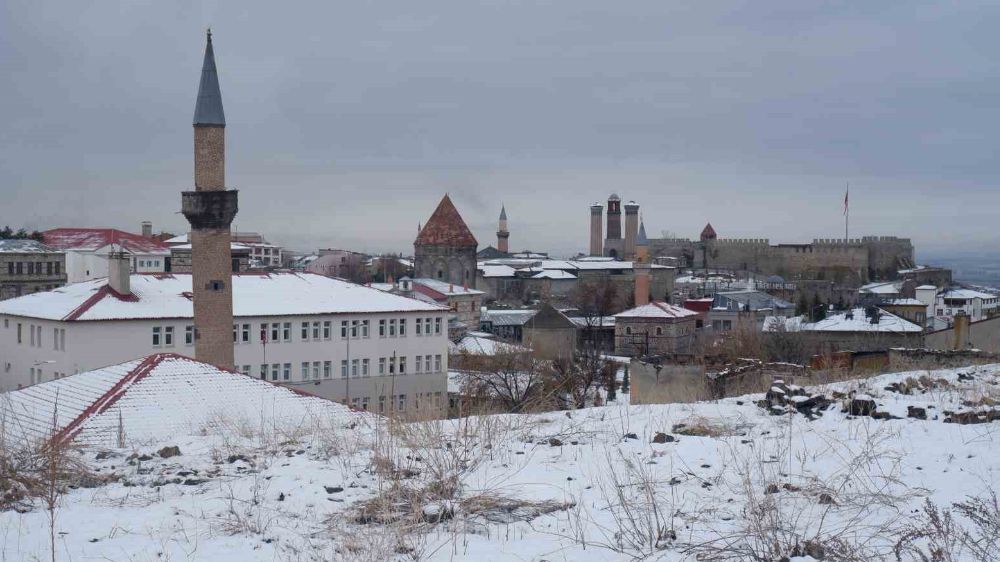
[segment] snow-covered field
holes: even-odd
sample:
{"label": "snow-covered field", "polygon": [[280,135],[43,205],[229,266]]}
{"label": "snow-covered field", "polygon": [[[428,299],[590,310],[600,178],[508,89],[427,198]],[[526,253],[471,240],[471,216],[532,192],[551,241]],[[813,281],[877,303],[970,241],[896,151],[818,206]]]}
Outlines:
{"label": "snow-covered field", "polygon": [[[77,561],[294,560],[697,560],[810,559],[806,553],[827,559],[896,560],[893,547],[908,527],[920,526],[926,499],[944,508],[998,487],[1000,422],[973,424],[945,423],[946,413],[989,409],[1000,396],[1000,364],[942,371],[901,373],[813,389],[834,400],[815,417],[763,408],[755,403],[762,395],[683,405],[630,406],[623,403],[577,411],[397,425],[369,416],[346,427],[320,418],[295,430],[269,431],[265,425],[244,424],[117,450],[89,449],[81,453],[107,484],[67,491],[55,512],[56,559]],[[49,560],[49,514],[40,503],[27,512],[0,512],[0,560]],[[878,410],[900,419],[879,419],[842,412],[851,397],[874,400]],[[159,448],[177,445],[182,454],[161,459]],[[972,561],[982,559],[966,548],[956,559]]]}

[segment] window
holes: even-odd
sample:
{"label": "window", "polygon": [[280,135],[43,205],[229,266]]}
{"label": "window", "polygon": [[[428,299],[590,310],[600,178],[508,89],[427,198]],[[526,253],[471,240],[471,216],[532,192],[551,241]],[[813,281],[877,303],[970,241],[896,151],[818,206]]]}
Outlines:
{"label": "window", "polygon": [[55,275],[60,275],[61,268],[61,264],[59,262],[55,262],[54,265],[54,271]]}
{"label": "window", "polygon": [[301,367],[301,380],[309,380],[309,374],[310,362],[302,362]]}
{"label": "window", "polygon": [[625,328],[625,334],[627,335],[631,335],[632,333],[632,328],[627,326]]}
{"label": "window", "polygon": [[361,337],[368,338],[369,336],[370,321],[366,319],[362,321],[361,326]]}
{"label": "window", "polygon": [[418,355],[415,358],[415,365],[414,372],[417,374],[421,373],[422,369],[422,356]]}
{"label": "window", "polygon": [[279,323],[271,323],[271,341],[276,343],[280,341],[280,327]]}
{"label": "window", "polygon": [[320,321],[313,321],[312,326],[312,337],[315,341],[320,339]]}
{"label": "window", "polygon": [[401,355],[398,359],[399,363],[399,374],[401,375],[405,375],[406,373],[406,357]]}
{"label": "window", "polygon": [[14,262],[8,262],[8,275],[14,275]]}
{"label": "window", "polygon": [[405,411],[406,405],[406,396],[405,394],[401,394],[399,395],[398,396],[398,408],[396,408],[400,411]]}
{"label": "window", "polygon": [[332,325],[332,321],[323,321],[323,337],[326,341],[331,339]]}
{"label": "window", "polygon": [[259,375],[261,380],[267,380],[268,369],[268,365],[266,364],[260,364]]}
{"label": "window", "polygon": [[242,323],[241,338],[242,343],[250,343],[250,337],[251,325],[247,323],[243,324]]}
{"label": "window", "polygon": [[662,327],[656,327],[655,332],[655,333],[657,336],[661,336],[663,332],[662,329]]}
{"label": "window", "polygon": [[348,321],[344,320],[345,321],[341,321],[340,335],[341,339],[346,339],[347,337],[347,333]]}
{"label": "window", "polygon": [[361,400],[357,397],[356,397],[351,400],[351,407],[356,410],[359,409],[360,401]]}
{"label": "window", "polygon": [[53,345],[53,350],[57,350],[58,352],[59,346],[58,348],[59,338],[59,329],[57,328],[53,328],[53,339],[52,337]]}
{"label": "window", "polygon": [[65,351],[65,337],[66,333],[65,329],[60,329],[60,346],[59,346],[61,351]]}
{"label": "window", "polygon": [[46,267],[46,274],[50,276],[53,275],[53,262],[47,262]]}
{"label": "window", "polygon": [[435,334],[440,336],[441,332],[441,327],[442,321],[441,317],[436,317],[435,320]]}
{"label": "window", "polygon": [[309,322],[301,322],[301,339],[304,341],[308,341],[309,337]]}
{"label": "window", "polygon": [[378,405],[378,411],[381,413],[385,413],[386,396],[382,395],[379,396]]}
{"label": "window", "polygon": [[405,318],[401,318],[403,319],[399,319],[399,336],[401,337],[405,337],[406,333],[406,327],[407,323]]}
{"label": "window", "polygon": [[353,359],[351,362],[351,377],[357,378],[359,374],[359,365],[360,361],[357,359]]}
{"label": "window", "polygon": [[381,376],[386,374],[386,358],[384,357],[379,358],[378,374]]}
{"label": "window", "polygon": [[441,372],[442,370],[442,357],[440,354],[436,355],[435,356],[435,372]]}
{"label": "window", "polygon": [[422,335],[423,318],[417,318],[415,321],[415,335],[419,336]]}
{"label": "window", "polygon": [[362,398],[361,407],[362,410],[367,411],[369,410],[369,406],[370,398],[366,396]]}
{"label": "window", "polygon": [[272,364],[272,369],[271,373],[272,381],[277,381],[279,377],[280,368],[280,364],[274,363],[276,364]]}
{"label": "window", "polygon": [[261,343],[266,344],[268,341],[268,323],[260,323],[260,337]]}
{"label": "window", "polygon": [[319,380],[320,376],[320,361],[315,361],[312,365],[312,374],[313,380]]}
{"label": "window", "polygon": [[[152,327],[152,345],[155,347],[159,347],[161,344],[161,333],[162,331],[160,327]],[[34,345],[34,331],[32,326],[32,345]]]}
{"label": "window", "polygon": [[367,357],[362,360],[362,377],[370,377],[370,361]]}
{"label": "window", "polygon": [[33,275],[34,273],[34,262],[28,262],[28,275]]}
{"label": "window", "polygon": [[17,327],[17,343],[20,344],[22,343],[22,324],[18,322]]}
{"label": "window", "polygon": [[332,361],[324,361],[323,370],[323,379],[330,379],[332,376]]}
{"label": "window", "polygon": [[234,344],[238,343],[238,331],[239,326],[237,324],[233,324],[232,331],[233,342]]}
{"label": "window", "polygon": [[348,362],[346,359],[341,361],[341,377],[343,378],[347,378],[348,372]]}
{"label": "window", "polygon": [[285,342],[291,342],[291,322],[284,322],[282,325],[282,340]]}
{"label": "window", "polygon": [[282,369],[282,378],[286,381],[290,380],[291,363],[284,363]]}
{"label": "window", "polygon": [[379,322],[379,337],[386,337],[386,320],[384,319],[380,319]]}
{"label": "window", "polygon": [[359,331],[359,320],[351,320],[351,338],[358,339]]}
{"label": "window", "polygon": [[396,358],[394,357],[390,357],[389,359],[388,357],[389,373],[390,375],[394,375],[396,371],[395,369],[396,365]]}
{"label": "window", "polygon": [[251,366],[249,365],[243,365],[241,369],[241,373],[246,376],[250,376]]}
{"label": "window", "polygon": [[390,320],[389,321],[389,336],[391,337],[395,337],[396,335],[396,319],[392,319]]}
{"label": "window", "polygon": [[[16,274],[18,275],[22,275],[23,273],[23,262],[17,262],[16,265]],[[88,274],[89,276],[89,272],[88,270]]]}
{"label": "window", "polygon": [[428,373],[432,372],[432,356],[430,355],[426,355],[425,358],[425,372],[429,372]]}

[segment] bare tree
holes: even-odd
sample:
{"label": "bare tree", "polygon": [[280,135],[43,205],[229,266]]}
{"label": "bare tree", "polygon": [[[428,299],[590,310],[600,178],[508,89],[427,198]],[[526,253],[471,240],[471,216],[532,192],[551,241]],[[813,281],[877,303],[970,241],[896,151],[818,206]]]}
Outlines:
{"label": "bare tree", "polygon": [[463,394],[483,403],[489,403],[511,412],[520,412],[542,400],[546,377],[550,377],[551,368],[548,363],[533,356],[530,350],[516,346],[499,343],[494,354],[473,354],[464,351],[452,360],[460,373],[459,378]]}
{"label": "bare tree", "polygon": [[[608,372],[614,373],[613,365],[593,350],[578,352],[571,358],[560,358],[553,362],[550,381],[553,398],[564,408],[583,408],[587,406],[587,401],[598,387],[603,386],[608,387]],[[609,388],[609,399],[613,399],[612,395],[613,390]]]}
{"label": "bare tree", "polygon": [[607,276],[594,279],[581,280],[574,288],[570,295],[571,302],[576,309],[578,316],[584,319],[584,340],[590,348],[594,348],[597,352],[610,351],[601,349],[600,340],[597,336],[597,332],[601,327],[604,319],[624,309],[626,305],[626,299],[622,294],[619,286]]}

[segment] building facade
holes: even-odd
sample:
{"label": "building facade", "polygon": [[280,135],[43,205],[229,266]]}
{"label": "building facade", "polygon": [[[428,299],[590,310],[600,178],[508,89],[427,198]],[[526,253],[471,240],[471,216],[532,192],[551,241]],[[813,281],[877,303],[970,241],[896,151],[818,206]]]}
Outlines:
{"label": "building facade", "polygon": [[634,357],[683,353],[688,353],[695,338],[698,313],[681,307],[662,302],[653,301],[615,315],[615,354]]}
{"label": "building facade", "polygon": [[[376,411],[388,401],[403,402],[403,410],[445,399],[448,345],[446,308],[314,274],[233,275],[234,317],[229,335],[237,372],[291,386],[325,398]],[[190,275],[177,274],[169,276],[131,275],[124,295],[110,290],[105,279],[67,286],[63,291],[31,295],[0,302],[0,390],[7,391],[155,353],[172,352],[191,357],[196,355]]]}
{"label": "building facade", "polygon": [[163,273],[172,271],[171,257],[169,247],[155,238],[141,236],[116,229],[98,228],[57,228],[42,232],[43,242],[46,246],[65,252],[65,270],[67,284],[100,278],[106,275],[108,270],[108,255],[114,251],[122,251],[130,257],[132,271],[136,273]]}
{"label": "building facade", "polygon": [[0,300],[3,300],[37,292],[51,290],[66,284],[67,278],[65,270],[65,253],[47,246],[35,240],[0,239]]}
{"label": "building facade", "polygon": [[422,226],[414,243],[414,265],[415,277],[436,280],[456,285],[476,288],[477,251],[478,243],[448,195],[445,195],[426,224]]}

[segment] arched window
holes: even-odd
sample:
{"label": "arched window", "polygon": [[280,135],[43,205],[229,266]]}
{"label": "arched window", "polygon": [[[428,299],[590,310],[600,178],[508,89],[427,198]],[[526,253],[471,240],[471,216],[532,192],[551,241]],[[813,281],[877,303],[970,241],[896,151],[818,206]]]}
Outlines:
{"label": "arched window", "polygon": [[632,328],[630,327],[626,327],[625,330],[625,334],[627,335],[631,335],[632,333]]}
{"label": "arched window", "polygon": [[440,279],[444,278],[443,277],[443,272],[442,270],[438,270],[437,274],[437,278]]}
{"label": "arched window", "polygon": [[662,334],[662,327],[656,327],[656,334],[657,336],[661,336]]}

